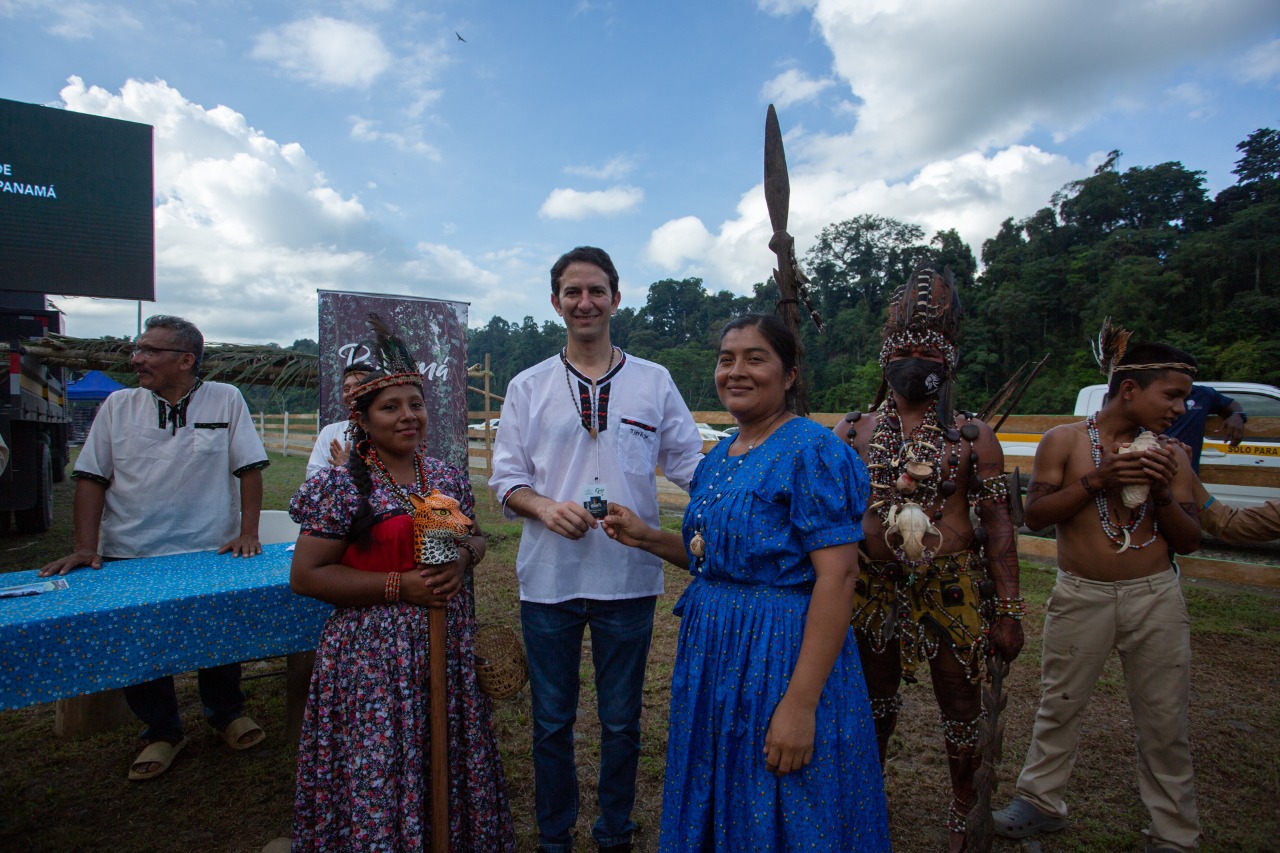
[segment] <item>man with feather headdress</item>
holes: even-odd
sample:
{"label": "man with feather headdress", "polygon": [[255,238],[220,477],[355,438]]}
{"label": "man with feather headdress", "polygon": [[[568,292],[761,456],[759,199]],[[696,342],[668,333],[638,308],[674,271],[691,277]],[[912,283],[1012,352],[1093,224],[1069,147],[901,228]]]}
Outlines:
{"label": "man with feather headdress", "polygon": [[1157,437],[1181,414],[1197,367],[1191,355],[1161,343],[1128,346],[1129,333],[1112,325],[1107,318],[1094,353],[1109,383],[1107,403],[1083,422],[1058,426],[1046,433],[1038,447],[1026,503],[1025,522],[1034,529],[1056,525],[1059,571],[1045,617],[1042,660],[1042,695],[1029,748],[1013,802],[993,815],[997,834],[1015,839],[1065,828],[1068,811],[1064,796],[1075,759],[1081,723],[1092,692],[1113,647],[1120,654],[1137,740],[1139,792],[1152,818],[1146,833],[1148,851],[1191,851],[1200,839],[1188,730],[1190,641],[1189,622],[1172,553],[1193,551],[1199,546],[1200,528],[1189,457],[1176,442]]}
{"label": "man with feather headdress", "polygon": [[[968,817],[975,804],[975,775],[983,763],[978,741],[986,719],[982,693],[983,663],[993,651],[1006,663],[1016,658],[1023,644],[1017,556],[1001,447],[990,425],[953,409],[960,306],[952,274],[920,268],[897,293],[890,307],[880,358],[885,375],[876,407],[867,414],[852,411],[836,429],[869,464],[872,494],[863,523],[865,539],[852,621],[867,681],[882,763],[901,707],[900,681],[915,682],[916,666],[926,659],[938,704],[953,790],[946,822],[951,850],[964,849]],[[970,521],[974,509],[980,524]]]}

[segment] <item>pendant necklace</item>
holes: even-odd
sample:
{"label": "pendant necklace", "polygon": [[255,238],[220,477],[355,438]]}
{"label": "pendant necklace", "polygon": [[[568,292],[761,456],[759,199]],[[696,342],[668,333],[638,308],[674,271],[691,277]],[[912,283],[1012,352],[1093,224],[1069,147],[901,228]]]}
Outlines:
{"label": "pendant necklace", "polygon": [[[583,427],[588,431],[592,439],[598,438],[599,403],[597,380],[592,378],[589,392],[578,394],[574,392],[567,355],[567,349],[561,353],[564,364],[566,382]],[[614,364],[617,347],[611,347],[609,361],[604,376],[608,376]]]}
{"label": "pendant necklace", "polygon": [[[728,470],[733,470],[726,479],[726,484],[732,482],[734,476],[740,468],[747,454],[745,452],[737,457],[729,457],[726,449],[725,464],[717,472],[717,479],[713,481],[695,513],[695,533],[689,544],[690,553],[701,562],[707,551],[707,542],[702,532],[704,512],[713,498],[719,498],[721,493],[716,490],[718,483],[718,475]],[[763,431],[747,445],[747,451],[751,451],[768,437],[773,426],[788,412],[785,408],[770,420]],[[744,438],[740,433],[738,438]]]}
{"label": "pendant necklace", "polygon": [[[1118,545],[1117,554],[1129,549],[1138,550],[1152,545],[1158,537],[1158,524],[1153,517],[1153,529],[1151,538],[1142,544],[1132,544],[1131,537],[1146,516],[1148,504],[1144,502],[1137,510],[1128,524],[1119,523],[1119,509],[1115,523],[1111,520],[1107,493],[1103,489],[1094,498],[1103,531],[1113,544]],[[1091,446],[1092,460],[1096,468],[1100,466],[1102,447],[1095,413],[1086,419],[1086,427]],[[1140,427],[1139,434],[1144,431]]]}

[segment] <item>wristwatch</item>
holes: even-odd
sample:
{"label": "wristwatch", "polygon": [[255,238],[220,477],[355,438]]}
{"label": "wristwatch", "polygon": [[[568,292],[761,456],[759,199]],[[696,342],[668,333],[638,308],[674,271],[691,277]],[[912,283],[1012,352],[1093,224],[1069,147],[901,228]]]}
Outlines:
{"label": "wristwatch", "polygon": [[1238,415],[1241,419],[1242,423],[1247,423],[1248,419],[1248,413],[1242,410],[1241,411],[1231,412],[1227,417],[1237,416]]}

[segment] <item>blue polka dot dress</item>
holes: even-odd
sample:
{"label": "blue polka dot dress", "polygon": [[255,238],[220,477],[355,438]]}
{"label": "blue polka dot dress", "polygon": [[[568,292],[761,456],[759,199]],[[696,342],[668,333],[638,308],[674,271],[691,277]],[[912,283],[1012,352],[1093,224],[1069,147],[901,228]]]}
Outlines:
{"label": "blue polka dot dress", "polygon": [[783,695],[798,658],[815,574],[808,552],[860,540],[868,487],[866,468],[856,454],[830,431],[808,419],[795,418],[783,424],[763,444],[738,457],[728,456],[728,438],[715,447],[697,470],[683,524],[686,549],[698,533],[706,541],[703,558],[690,557],[694,579],[674,610],[682,619],[673,681],[660,845],[661,851],[762,850],[795,851],[889,851],[890,846],[883,784],[867,694],[854,638],[849,632],[818,703],[813,761],[801,770],[776,778],[765,767],[764,743],[773,710]]}

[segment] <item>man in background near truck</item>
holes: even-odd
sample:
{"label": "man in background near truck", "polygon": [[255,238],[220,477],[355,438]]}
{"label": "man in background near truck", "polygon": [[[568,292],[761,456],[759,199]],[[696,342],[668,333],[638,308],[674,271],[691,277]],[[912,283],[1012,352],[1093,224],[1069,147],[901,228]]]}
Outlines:
{"label": "man in background near truck", "polygon": [[1198,473],[1207,420],[1210,414],[1222,417],[1227,444],[1234,448],[1241,442],[1248,416],[1237,402],[1209,386],[1194,384],[1185,401],[1185,412],[1163,434],[1187,444],[1191,451],[1191,461],[1193,470]]}
{"label": "man in background near truck", "polygon": [[[269,462],[240,391],[233,385],[201,381],[198,376],[204,338],[195,326],[182,318],[159,315],[149,318],[134,347],[131,362],[138,374],[140,387],[112,392],[96,417],[72,475],[77,481],[74,503],[74,554],[43,566],[39,573],[42,578],[86,566],[97,569],[110,560],[157,556],[215,548],[247,558],[261,553],[258,530],[263,491],[262,470]],[[160,776],[186,744],[172,675],[123,688],[130,709],[148,726],[141,736],[146,743],[127,776],[136,782]],[[245,698],[240,689],[241,669],[239,662],[198,670],[198,687],[206,718],[232,750],[243,750],[259,744],[266,735],[243,711]]]}
{"label": "man in background near truck", "polygon": [[1044,622],[1040,703],[1028,752],[1011,804],[993,815],[997,834],[1014,839],[1065,828],[1068,810],[1064,796],[1075,759],[1082,720],[1094,687],[1113,648],[1119,650],[1137,739],[1139,793],[1152,818],[1147,834],[1147,851],[1192,851],[1200,839],[1188,729],[1190,642],[1188,616],[1170,553],[1195,551],[1201,538],[1197,506],[1192,495],[1193,476],[1181,446],[1162,438],[1140,453],[1127,450],[1144,432],[1161,433],[1182,413],[1196,365],[1190,355],[1163,344],[1143,344],[1126,348],[1128,334],[1105,322],[1097,357],[1110,384],[1107,404],[1083,422],[1058,426],[1046,433],[1037,450],[1026,503],[1025,521],[1034,530],[1056,524],[1059,570]]}
{"label": "man in background near truck", "polygon": [[1229,506],[1211,496],[1198,478],[1193,485],[1193,494],[1200,511],[1201,526],[1204,533],[1224,541],[1236,543],[1255,542],[1265,542],[1280,538],[1280,500],[1267,501],[1258,506],[1241,509]]}

